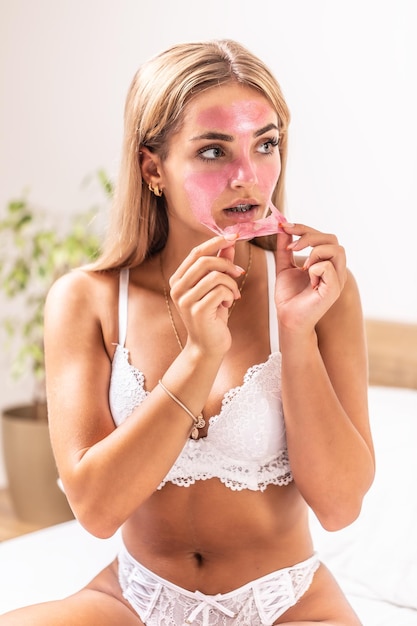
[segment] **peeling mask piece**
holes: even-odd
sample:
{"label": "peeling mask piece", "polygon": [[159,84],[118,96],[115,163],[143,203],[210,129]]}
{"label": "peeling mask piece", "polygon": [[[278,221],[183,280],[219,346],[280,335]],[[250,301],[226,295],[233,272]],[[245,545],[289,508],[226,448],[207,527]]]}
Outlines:
{"label": "peeling mask piece", "polygon": [[285,232],[278,226],[287,221],[284,215],[282,215],[274,205],[270,202],[269,206],[270,214],[266,217],[258,220],[239,223],[226,227],[222,229],[217,226],[211,214],[206,212],[203,214],[198,215],[199,221],[215,233],[221,235],[237,234],[239,240],[251,239],[255,237],[263,236]]}

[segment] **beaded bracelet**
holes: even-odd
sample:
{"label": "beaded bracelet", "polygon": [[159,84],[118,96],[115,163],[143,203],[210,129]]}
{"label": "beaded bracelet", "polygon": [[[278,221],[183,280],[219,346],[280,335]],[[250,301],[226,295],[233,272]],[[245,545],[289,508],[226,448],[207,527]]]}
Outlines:
{"label": "beaded bracelet", "polygon": [[198,439],[198,429],[205,427],[205,421],[201,413],[197,417],[193,415],[193,413],[163,384],[162,380],[159,380],[158,383],[167,395],[188,414],[191,418],[193,422],[193,426],[191,432],[191,437],[194,439]]}

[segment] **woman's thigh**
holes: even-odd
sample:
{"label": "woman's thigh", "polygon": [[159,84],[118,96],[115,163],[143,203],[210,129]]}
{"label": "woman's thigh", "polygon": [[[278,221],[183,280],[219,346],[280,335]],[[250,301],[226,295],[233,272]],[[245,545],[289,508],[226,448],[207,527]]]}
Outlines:
{"label": "woman's thigh", "polygon": [[0,616],[0,626],[56,626],[60,624],[67,626],[91,626],[96,624],[102,626],[142,626],[142,623],[136,615],[125,606],[113,598],[101,593],[90,590],[83,590],[66,599],[36,605],[19,609]]}
{"label": "woman's thigh", "polygon": [[346,598],[335,579],[325,566],[321,565],[315,574],[312,584],[308,590],[297,603],[282,615],[275,624],[293,626],[304,626],[316,624],[325,624],[329,626],[362,626],[361,622]]}
{"label": "woman's thigh", "polygon": [[112,564],[102,572],[82,590],[62,600],[43,603],[15,610],[0,616],[0,626],[56,626],[60,624],[67,626],[90,626],[97,624],[101,626],[143,626],[140,619],[123,597],[117,580],[116,565]]}

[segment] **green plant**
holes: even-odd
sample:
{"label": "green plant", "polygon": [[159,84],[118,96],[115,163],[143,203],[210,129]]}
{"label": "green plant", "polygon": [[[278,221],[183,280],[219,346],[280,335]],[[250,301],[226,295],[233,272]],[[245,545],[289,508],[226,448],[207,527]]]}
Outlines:
{"label": "green plant", "polygon": [[[2,325],[8,337],[8,348],[12,355],[11,372],[14,377],[18,377],[29,371],[34,375],[36,401],[44,401],[43,393],[45,372],[43,342],[43,311],[46,295],[53,282],[59,277],[73,268],[95,259],[99,253],[100,239],[94,220],[97,210],[91,209],[81,214],[77,214],[70,218],[66,227],[62,226],[62,215],[48,213],[32,205],[24,194],[21,198],[9,202],[6,208],[6,214],[0,221],[0,288],[9,300],[13,300],[12,312],[2,318]],[[112,193],[112,186],[104,171],[99,171],[98,178],[107,200]]]}

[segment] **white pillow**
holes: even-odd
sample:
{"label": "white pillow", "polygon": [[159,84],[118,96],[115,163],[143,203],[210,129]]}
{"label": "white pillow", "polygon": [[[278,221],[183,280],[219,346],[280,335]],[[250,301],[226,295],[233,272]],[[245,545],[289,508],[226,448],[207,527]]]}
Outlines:
{"label": "white pillow", "polygon": [[324,561],[328,564],[346,592],[369,598],[381,599],[402,606],[417,609],[417,390],[381,387],[371,387],[369,391],[370,416],[376,454],[376,478],[365,499],[360,517],[349,527],[335,533],[329,533],[323,530],[313,515],[311,521],[316,547]]}

